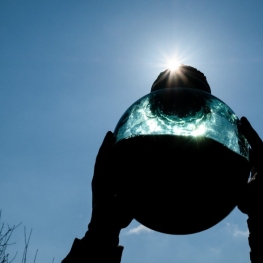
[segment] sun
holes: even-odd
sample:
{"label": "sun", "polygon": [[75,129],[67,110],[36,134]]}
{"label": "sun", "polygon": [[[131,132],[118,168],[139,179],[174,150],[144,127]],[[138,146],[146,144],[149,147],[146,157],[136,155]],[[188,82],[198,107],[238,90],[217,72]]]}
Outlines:
{"label": "sun", "polygon": [[178,51],[176,51],[172,53],[168,53],[164,51],[161,51],[161,53],[159,56],[160,61],[155,65],[159,68],[160,68],[171,71],[175,71],[183,65],[184,65],[184,62],[187,58],[186,53],[185,55],[181,53]]}
{"label": "sun", "polygon": [[167,62],[167,67],[169,70],[174,71],[176,70],[182,65],[179,60],[174,58],[175,59],[169,59]]}

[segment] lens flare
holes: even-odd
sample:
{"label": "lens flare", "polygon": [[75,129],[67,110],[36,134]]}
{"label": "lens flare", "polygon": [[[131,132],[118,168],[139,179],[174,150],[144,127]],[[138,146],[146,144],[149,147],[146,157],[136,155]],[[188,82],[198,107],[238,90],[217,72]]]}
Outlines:
{"label": "lens flare", "polygon": [[182,64],[178,61],[180,60],[175,59],[171,59],[167,61],[167,65],[168,69],[172,70],[170,71],[174,71],[177,70]]}

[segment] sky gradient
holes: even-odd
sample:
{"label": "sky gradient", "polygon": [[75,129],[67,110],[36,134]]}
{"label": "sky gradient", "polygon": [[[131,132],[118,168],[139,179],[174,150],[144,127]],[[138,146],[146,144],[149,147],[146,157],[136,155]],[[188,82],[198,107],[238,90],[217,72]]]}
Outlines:
{"label": "sky gradient", "polygon": [[[2,212],[2,220],[12,225],[23,223],[15,232],[12,240],[18,243],[10,247],[10,251],[18,251],[16,263],[22,258],[23,238],[23,226],[33,230],[28,253],[28,262],[32,262],[37,248],[38,254],[37,262],[59,262],[66,256],[75,237],[81,238],[85,233],[91,212],[91,191],[90,186],[96,154],[107,130],[113,131],[120,117],[132,103],[147,93],[160,71],[165,70],[168,58],[178,57],[182,63],[193,66],[205,73],[214,95],[229,105],[239,117],[246,116],[259,134],[263,136],[262,114],[263,58],[263,1],[197,1],[191,0],[135,1],[84,1],[80,0],[34,1],[0,0],[0,195],[0,208]],[[235,209],[228,217],[213,228],[195,235],[179,236],[164,235],[144,228],[135,221],[121,233],[120,243],[125,246],[122,263],[154,263],[160,262],[201,263],[249,262],[249,250],[247,238],[246,216]]]}

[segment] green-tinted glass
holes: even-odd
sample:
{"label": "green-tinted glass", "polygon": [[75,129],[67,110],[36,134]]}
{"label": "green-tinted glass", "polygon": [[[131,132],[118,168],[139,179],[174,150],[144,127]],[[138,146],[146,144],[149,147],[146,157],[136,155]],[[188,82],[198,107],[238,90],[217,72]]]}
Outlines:
{"label": "green-tinted glass", "polygon": [[174,88],[172,89],[166,89],[153,92],[143,97],[130,106],[126,112],[122,116],[115,129],[114,134],[117,142],[131,137],[143,135],[174,135],[198,137],[209,138],[214,140],[220,143],[236,153],[248,159],[248,144],[243,135],[239,132],[238,127],[239,119],[229,106],[214,96],[208,93],[194,89],[184,88]]}

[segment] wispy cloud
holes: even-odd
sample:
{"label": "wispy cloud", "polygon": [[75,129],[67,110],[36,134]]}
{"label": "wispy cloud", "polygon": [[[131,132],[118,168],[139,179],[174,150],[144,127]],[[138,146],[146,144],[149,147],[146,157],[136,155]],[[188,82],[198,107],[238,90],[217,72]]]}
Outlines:
{"label": "wispy cloud", "polygon": [[249,233],[249,231],[248,230],[244,231],[237,229],[236,228],[233,234],[233,235],[239,237],[237,236],[241,236],[248,237]]}
{"label": "wispy cloud", "polygon": [[249,234],[248,228],[247,230],[243,230],[239,229],[238,225],[230,223],[226,223],[227,229],[232,236],[235,237],[245,237],[247,238]]}
{"label": "wispy cloud", "polygon": [[136,234],[138,235],[142,233],[147,233],[152,232],[154,231],[142,225],[140,225],[136,227],[131,229],[126,233],[129,234]]}

